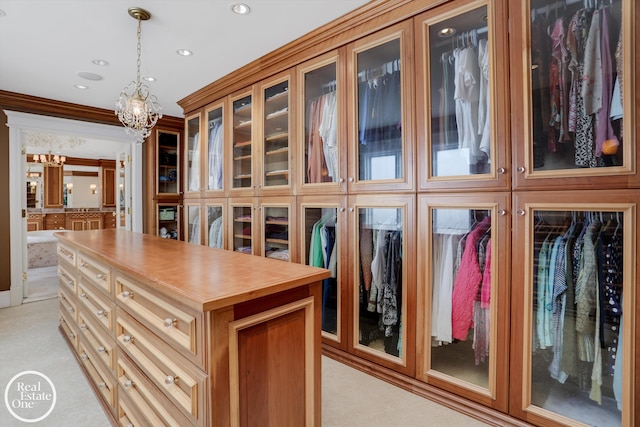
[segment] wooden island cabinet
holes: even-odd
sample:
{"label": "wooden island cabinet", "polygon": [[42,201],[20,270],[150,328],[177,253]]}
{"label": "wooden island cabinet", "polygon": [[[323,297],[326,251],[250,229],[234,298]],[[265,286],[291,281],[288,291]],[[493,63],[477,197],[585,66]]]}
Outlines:
{"label": "wooden island cabinet", "polygon": [[60,327],[111,420],[118,425],[234,426],[241,425],[280,426],[321,426],[321,328],[321,281],[329,276],[328,270],[244,255],[122,230],[92,230],[57,233],[60,277]]}

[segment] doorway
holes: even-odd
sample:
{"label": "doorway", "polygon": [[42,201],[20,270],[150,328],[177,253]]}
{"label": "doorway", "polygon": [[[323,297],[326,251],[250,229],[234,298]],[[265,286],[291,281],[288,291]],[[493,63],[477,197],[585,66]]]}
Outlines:
{"label": "doorway", "polygon": [[[11,274],[10,305],[14,306],[30,300],[28,279],[29,261],[27,250],[27,191],[24,191],[30,183],[27,177],[27,148],[37,148],[44,149],[47,144],[57,143],[60,147],[56,147],[60,155],[79,157],[95,155],[99,148],[104,152],[108,152],[117,163],[115,178],[117,185],[116,210],[116,227],[142,232],[142,145],[136,143],[125,133],[124,128],[114,125],[106,125],[10,111],[5,111],[9,130],[10,180],[10,230]],[[70,139],[81,143],[65,148],[63,142]]]}

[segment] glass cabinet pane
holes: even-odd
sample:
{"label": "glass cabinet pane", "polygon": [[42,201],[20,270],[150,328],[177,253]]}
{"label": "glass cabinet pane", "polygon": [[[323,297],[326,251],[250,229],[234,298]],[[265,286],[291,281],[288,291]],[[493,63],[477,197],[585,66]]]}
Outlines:
{"label": "glass cabinet pane", "polygon": [[357,171],[359,180],[389,180],[402,179],[403,169],[401,71],[400,39],[394,39],[385,43],[357,54],[357,88],[358,140]]}
{"label": "glass cabinet pane", "polygon": [[357,328],[359,335],[359,344],[369,347],[370,349],[398,357],[405,357],[402,353],[401,330],[405,315],[402,311],[403,267],[402,238],[402,208],[358,208],[358,217],[360,269],[359,284],[359,295],[357,307]]}
{"label": "glass cabinet pane", "polygon": [[338,334],[339,292],[338,277],[337,273],[339,256],[338,252],[337,216],[337,208],[329,207],[306,207],[303,214],[304,230],[303,243],[305,247],[304,252],[306,265],[330,269],[331,277],[323,280],[322,285],[322,331],[335,335]]}
{"label": "glass cabinet pane", "polygon": [[224,249],[224,234],[223,211],[223,206],[207,206],[207,211],[208,237],[207,239],[209,247]]}
{"label": "glass cabinet pane", "polygon": [[290,168],[289,163],[289,83],[288,80],[265,89],[263,94],[264,98],[263,151],[264,155],[263,162],[263,182],[265,187],[288,185]]}
{"label": "glass cabinet pane", "polygon": [[200,191],[201,187],[200,174],[201,159],[200,134],[200,116],[196,116],[187,120],[187,157],[186,161],[187,179],[187,191],[191,192],[196,191]]}
{"label": "glass cabinet pane", "polygon": [[490,58],[487,22],[487,7],[483,6],[428,26],[428,43],[425,47],[429,70],[429,80],[425,86],[426,94],[429,98],[431,115],[430,120],[430,172],[432,176],[456,176],[489,173],[489,166],[491,162],[490,87]]}
{"label": "glass cabinet pane", "polygon": [[190,243],[199,244],[201,243],[200,220],[200,206],[196,205],[188,205],[187,208],[187,241]]}
{"label": "glass cabinet pane", "polygon": [[233,184],[233,188],[252,188],[252,96],[248,95],[233,102],[233,160],[232,164]]}
{"label": "glass cabinet pane", "polygon": [[432,211],[432,236],[431,319],[431,349],[430,368],[434,370],[484,388],[489,388],[491,320],[491,288],[492,274],[491,253],[492,231],[490,210],[437,208]]}
{"label": "glass cabinet pane", "polygon": [[528,248],[533,257],[531,276],[531,351],[530,358],[531,404],[571,419],[591,425],[621,426],[621,419],[623,378],[631,374],[623,371],[623,322],[622,301],[625,293],[623,271],[625,229],[623,212],[567,211],[551,211],[535,210],[532,246]]}
{"label": "glass cabinet pane", "polygon": [[157,185],[157,194],[178,194],[179,190],[179,144],[179,134],[175,133],[170,133],[162,131],[158,131],[157,164],[158,169],[157,174],[158,178]]}
{"label": "glass cabinet pane", "polygon": [[264,256],[275,259],[278,259],[286,261],[290,261],[289,242],[289,209],[285,206],[263,206],[264,218]]}
{"label": "glass cabinet pane", "polygon": [[168,238],[177,240],[179,237],[179,213],[177,204],[157,204],[157,224],[158,235],[163,238]]}
{"label": "glass cabinet pane", "polygon": [[207,140],[208,148],[208,157],[206,160],[208,173],[207,190],[219,190],[223,189],[223,143],[224,137],[223,108],[219,107],[207,113],[207,130],[208,136]]}
{"label": "glass cabinet pane", "polygon": [[333,62],[303,74],[304,76],[305,133],[304,152],[304,183],[339,182],[339,153],[337,137],[338,117],[336,68],[337,64]]}
{"label": "glass cabinet pane", "polygon": [[622,94],[623,68],[621,18],[623,11],[623,1],[558,2],[547,0],[530,0],[530,7],[530,62],[530,99],[532,148],[530,147],[534,170],[556,170],[623,166],[623,150],[622,129],[623,121]]}
{"label": "glass cabinet pane", "polygon": [[253,254],[253,250],[252,241],[253,241],[252,216],[253,209],[251,205],[244,205],[240,206],[235,206],[232,208],[233,226],[232,232],[233,240],[233,250],[239,252],[249,254]]}

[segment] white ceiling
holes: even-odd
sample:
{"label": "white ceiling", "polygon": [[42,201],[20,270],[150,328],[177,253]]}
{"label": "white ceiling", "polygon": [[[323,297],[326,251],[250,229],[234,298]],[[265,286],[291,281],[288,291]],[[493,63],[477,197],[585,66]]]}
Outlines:
{"label": "white ceiling", "polygon": [[[152,14],[151,19],[142,23],[142,37],[141,76],[154,76],[157,81],[147,84],[162,106],[164,115],[184,117],[177,101],[246,64],[325,24],[366,3],[366,0],[179,0],[0,0],[0,90],[8,91],[112,110],[121,91],[136,75],[136,20],[129,16],[128,9],[134,6],[145,8]],[[249,15],[236,15],[231,10],[231,5],[241,1],[251,7]],[[104,78],[100,81],[90,81],[77,76],[82,72],[96,73]],[[190,57],[182,57],[175,52],[179,49],[189,49],[195,53]],[[92,63],[96,59],[108,60],[109,66],[99,66]],[[90,86],[86,91],[75,89],[76,83]]]}

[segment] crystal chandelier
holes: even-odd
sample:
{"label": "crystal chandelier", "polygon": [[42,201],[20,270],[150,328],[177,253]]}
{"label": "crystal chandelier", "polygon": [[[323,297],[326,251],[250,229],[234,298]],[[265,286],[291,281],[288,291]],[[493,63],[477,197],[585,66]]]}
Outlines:
{"label": "crystal chandelier", "polygon": [[129,83],[122,91],[119,98],[116,103],[115,113],[121,122],[125,127],[127,134],[134,136],[137,142],[142,143],[151,133],[153,127],[162,116],[162,108],[154,95],[150,94],[148,86],[142,83],[140,78],[141,52],[141,22],[150,19],[151,15],[148,11],[137,7],[133,7],[128,10],[129,15],[138,21],[137,32],[137,73],[136,80]]}
{"label": "crystal chandelier", "polygon": [[33,154],[33,161],[42,164],[46,167],[59,167],[63,166],[66,160],[66,156],[61,156],[57,154],[53,155],[51,151],[47,154]]}

